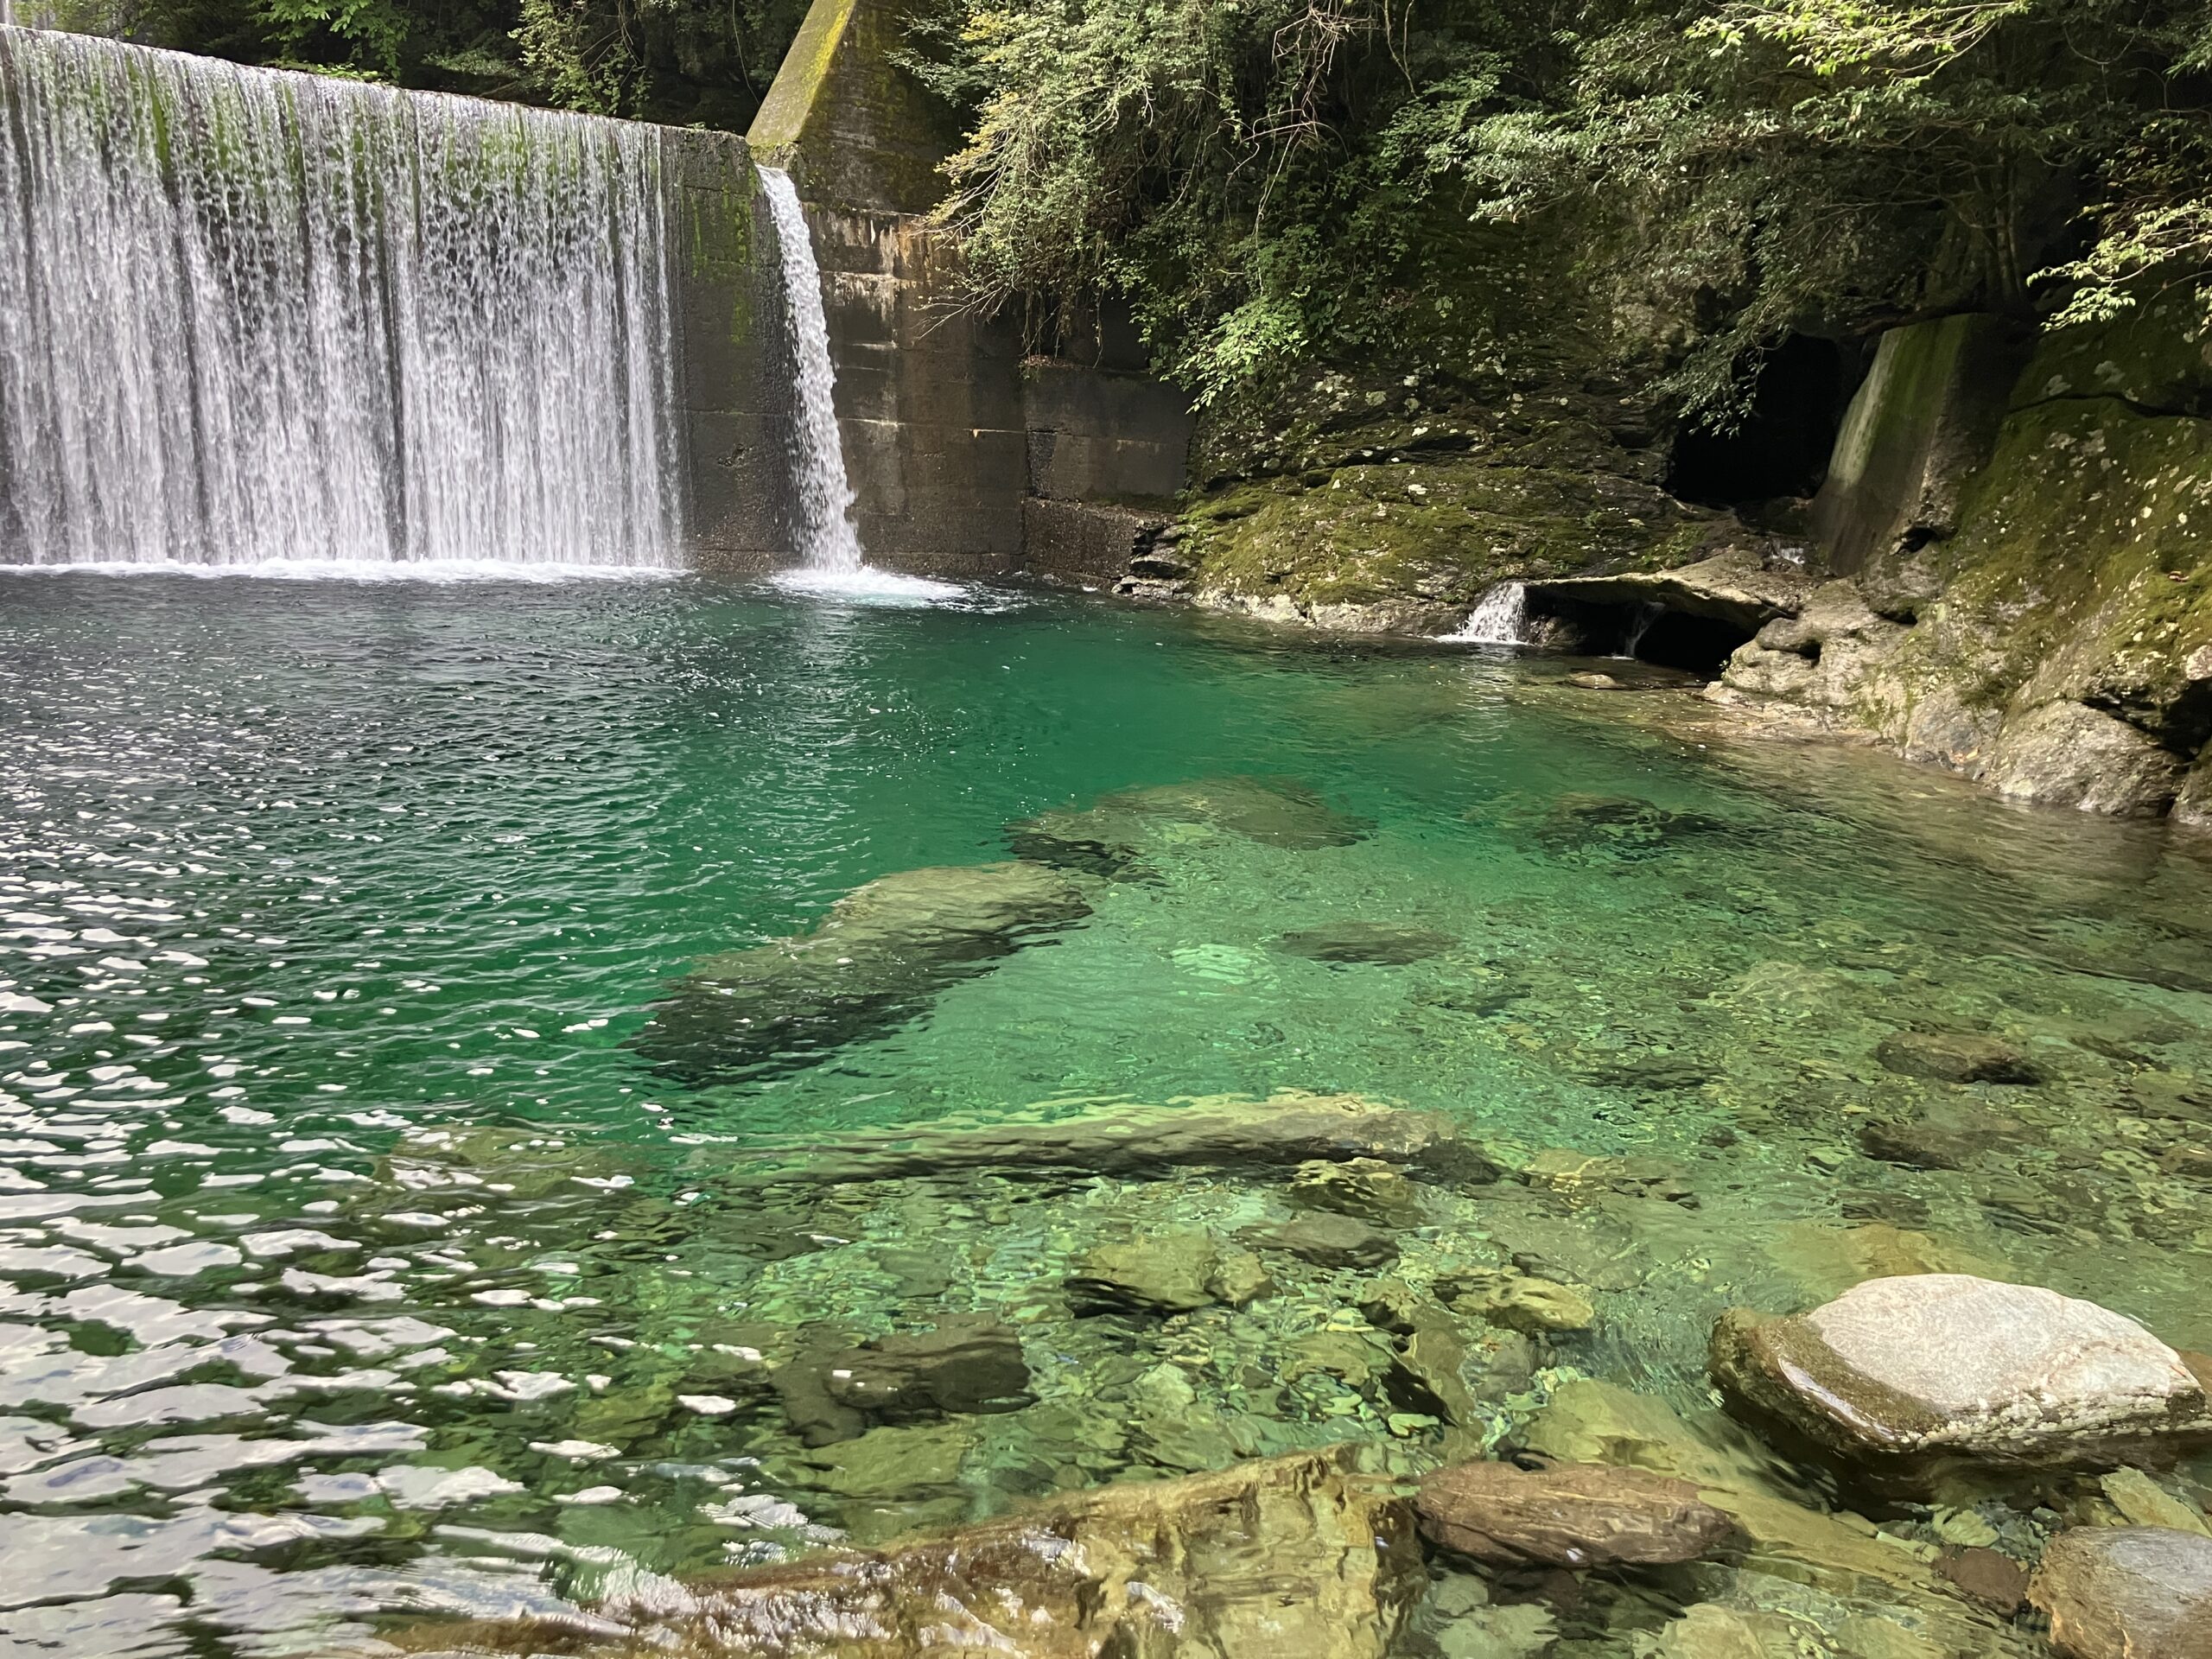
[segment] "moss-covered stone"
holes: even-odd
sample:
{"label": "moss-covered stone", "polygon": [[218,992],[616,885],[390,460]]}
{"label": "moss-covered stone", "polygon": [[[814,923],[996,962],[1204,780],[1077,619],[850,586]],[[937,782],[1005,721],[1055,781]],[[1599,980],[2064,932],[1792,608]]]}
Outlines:
{"label": "moss-covered stone", "polygon": [[[1769,626],[1732,661],[1719,694],[1954,767],[2021,798],[2128,815],[2167,811],[2212,733],[2212,569],[2202,541],[2212,517],[2212,422],[2185,413],[2145,412],[2157,398],[2186,406],[2211,379],[2201,335],[2169,321],[2163,356],[2152,347],[2148,312],[2104,330],[2054,335],[2023,373],[1988,461],[1960,494],[1956,533],[1923,546],[1887,548],[1854,579],[1818,589],[1798,616]],[[2116,390],[2076,391],[2085,378]]]}
{"label": "moss-covered stone", "polygon": [[1380,451],[1332,468],[1236,483],[1202,498],[1185,517],[1182,549],[1194,562],[1198,593],[1212,602],[1293,620],[1356,626],[1360,608],[1384,626],[1432,632],[1451,623],[1497,582],[1600,568],[1664,568],[1699,556],[1716,531],[1711,518],[1688,512],[1654,487],[1578,466],[1533,465],[1519,456],[1495,457],[1477,449]]}

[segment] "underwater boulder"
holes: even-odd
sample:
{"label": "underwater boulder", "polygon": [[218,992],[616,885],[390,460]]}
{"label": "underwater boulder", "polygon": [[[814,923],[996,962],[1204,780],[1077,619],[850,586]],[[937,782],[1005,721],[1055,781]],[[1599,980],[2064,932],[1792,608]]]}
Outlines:
{"label": "underwater boulder", "polygon": [[821,1182],[899,1179],[981,1169],[1007,1173],[1147,1175],[1179,1168],[1294,1167],[1317,1160],[1344,1162],[1364,1159],[1470,1184],[1496,1181],[1499,1166],[1445,1114],[1393,1106],[1352,1095],[1325,1096],[1287,1090],[1262,1100],[1226,1096],[1199,1098],[1172,1106],[1107,1104],[1070,1116],[1013,1116],[994,1123],[944,1119],[911,1129],[860,1134],[830,1142],[756,1147],[741,1179],[766,1185],[795,1179]]}
{"label": "underwater boulder", "polygon": [[2050,1618],[2052,1644],[2069,1659],[2212,1659],[2212,1540],[2197,1534],[2157,1527],[2075,1528],[2049,1545],[2028,1586],[2029,1599]]}
{"label": "underwater boulder", "polygon": [[1103,796],[1089,807],[1056,809],[1007,826],[1008,844],[1019,858],[1083,874],[1124,877],[1141,873],[1141,858],[1165,825],[1191,824],[1219,830],[1260,844],[1295,851],[1350,846],[1367,838],[1371,824],[1338,811],[1307,786],[1287,780],[1230,777],[1129,790]]}
{"label": "underwater boulder", "polygon": [[1983,1033],[1897,1032],[1883,1039],[1877,1050],[1877,1059],[1885,1069],[1898,1074],[1957,1084],[1977,1083],[2033,1086],[2044,1079],[2029,1059],[2009,1044]]}
{"label": "underwater boulder", "polygon": [[946,986],[984,972],[1027,944],[1087,917],[1092,908],[1081,887],[1042,864],[1017,861],[970,867],[939,867],[898,873],[866,884],[838,900],[814,931],[750,950],[702,958],[631,1043],[659,1071],[696,1084],[725,1082],[803,1068],[842,1046],[883,1034],[921,1014]]}
{"label": "underwater boulder", "polygon": [[1805,1446],[1854,1474],[1915,1489],[1950,1464],[2047,1468],[2156,1452],[2212,1439],[2206,1376],[2137,1322],[2105,1308],[2044,1288],[1950,1273],[1870,1279],[1806,1314],[1774,1319],[1734,1308],[1719,1320],[1710,1343],[1709,1371],[1734,1412]]}
{"label": "underwater boulder", "polygon": [[1284,933],[1274,942],[1277,950],[1329,964],[1405,965],[1440,955],[1459,943],[1452,936],[1433,930],[1349,920]]}

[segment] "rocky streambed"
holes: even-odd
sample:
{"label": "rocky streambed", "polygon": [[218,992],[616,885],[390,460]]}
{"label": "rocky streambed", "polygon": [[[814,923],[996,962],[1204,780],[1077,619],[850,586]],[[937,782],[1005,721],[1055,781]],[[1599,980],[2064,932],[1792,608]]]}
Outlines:
{"label": "rocky streambed", "polygon": [[[1951,1270],[1934,1238],[1880,1222],[1802,1235],[1777,1249],[1809,1305],[1718,1313],[1705,1375],[1629,1387],[1602,1378],[1700,1230],[1696,1186],[1656,1162],[1479,1144],[1437,1117],[1353,1098],[1291,1095],[1112,1110],[821,1147],[760,1168],[761,1201],[813,1245],[763,1272],[749,1295],[763,1316],[819,1274],[871,1263],[893,1330],[735,1320],[649,1384],[635,1379],[580,1406],[563,1442],[580,1463],[686,1417],[746,1430],[751,1456],[698,1465],[715,1516],[747,1520],[766,1564],[679,1580],[650,1575],[550,1617],[388,1631],[409,1651],[885,1656],[922,1653],[1499,1656],[2033,1656],[2196,1659],[2212,1627],[2212,1358],[2178,1352],[2135,1322],[2076,1298]],[[981,1482],[995,1517],[971,1521]]]}

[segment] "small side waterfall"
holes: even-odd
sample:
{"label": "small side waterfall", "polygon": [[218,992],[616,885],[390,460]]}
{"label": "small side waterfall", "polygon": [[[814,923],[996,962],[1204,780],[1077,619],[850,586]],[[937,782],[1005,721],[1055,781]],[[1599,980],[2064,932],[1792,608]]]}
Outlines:
{"label": "small side waterfall", "polygon": [[880,570],[866,563],[853,513],[855,496],[847,472],[834,404],[835,376],[820,275],[806,219],[793,180],[782,169],[764,166],[758,168],[776,234],[793,357],[793,383],[797,397],[791,457],[800,566],[775,578],[782,585],[829,594],[897,604],[931,603],[961,598],[963,590],[951,584]]}
{"label": "small side waterfall", "polygon": [[1652,626],[1665,613],[1665,607],[1658,602],[1648,601],[1641,604],[1629,623],[1618,656],[1626,658],[1636,658],[1645,636]]}
{"label": "small side waterfall", "polygon": [[851,512],[855,498],[847,475],[834,405],[835,378],[818,270],[810,232],[792,179],[782,169],[763,166],[759,170],[777,237],[788,321],[791,328],[798,407],[795,412],[794,469],[801,556],[809,569],[830,575],[855,575],[865,563]]}
{"label": "small side waterfall", "polygon": [[300,561],[661,567],[680,563],[682,470],[658,129],[251,67],[76,35],[0,29],[0,563],[244,565]]}
{"label": "small side waterfall", "polygon": [[1525,586],[1516,581],[1498,584],[1485,593],[1458,631],[1444,638],[1452,642],[1516,645],[1527,643],[1527,604]]}

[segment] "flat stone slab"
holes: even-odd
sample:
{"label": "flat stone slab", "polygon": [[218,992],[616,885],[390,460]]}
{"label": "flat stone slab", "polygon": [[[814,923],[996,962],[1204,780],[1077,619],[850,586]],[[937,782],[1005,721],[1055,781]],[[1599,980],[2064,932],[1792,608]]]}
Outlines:
{"label": "flat stone slab", "polygon": [[1869,1279],[1808,1314],[1774,1319],[1733,1309],[1716,1325],[1709,1356],[1712,1375],[1735,1410],[1794,1432],[1821,1451],[1871,1471],[1948,1459],[2008,1465],[2067,1465],[2212,1435],[2205,1381],[2179,1354],[2131,1319],[2054,1291],[1953,1273]]}
{"label": "flat stone slab", "polygon": [[2064,1533],[2049,1546],[2029,1585],[2028,1599],[2050,1618],[2052,1644],[2069,1659],[2212,1659],[2212,1538],[2160,1527],[2080,1528]]}
{"label": "flat stone slab", "polygon": [[837,1046],[880,1036],[924,1013],[947,986],[988,970],[1030,943],[1083,919],[1092,908],[1082,887],[1057,869],[1017,860],[976,866],[931,868],[895,873],[863,885],[838,900],[814,931],[753,949],[700,958],[631,1042],[658,1071],[696,1086],[737,1080],[813,1065]]}
{"label": "flat stone slab", "polygon": [[736,1173],[735,1179],[750,1183],[894,1179],[988,1169],[1003,1173],[1141,1174],[1179,1167],[1292,1167],[1312,1161],[1343,1162],[1363,1159],[1467,1181],[1495,1181],[1499,1168],[1444,1115],[1388,1105],[1357,1096],[1285,1091],[1262,1100],[1215,1096],[1169,1105],[1107,1105],[1065,1116],[1016,1116],[997,1124],[940,1121],[921,1130],[855,1136],[811,1146],[762,1145],[751,1150],[755,1166]]}

